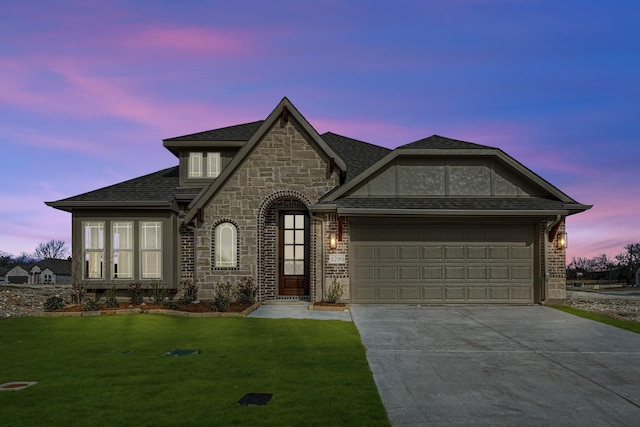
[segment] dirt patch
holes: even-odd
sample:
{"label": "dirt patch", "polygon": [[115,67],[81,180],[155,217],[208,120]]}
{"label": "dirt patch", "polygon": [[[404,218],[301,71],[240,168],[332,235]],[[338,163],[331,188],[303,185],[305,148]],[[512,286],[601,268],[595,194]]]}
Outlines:
{"label": "dirt patch", "polygon": [[622,320],[630,320],[640,322],[640,298],[628,297],[615,297],[603,298],[597,294],[592,295],[594,296],[586,295],[575,296],[567,301],[567,305],[576,308]]}
{"label": "dirt patch", "polygon": [[56,296],[60,297],[65,301],[71,302],[71,286],[50,286],[44,285],[38,286],[0,285],[0,319],[12,317],[31,316],[35,315],[43,310],[44,303],[49,297]]}

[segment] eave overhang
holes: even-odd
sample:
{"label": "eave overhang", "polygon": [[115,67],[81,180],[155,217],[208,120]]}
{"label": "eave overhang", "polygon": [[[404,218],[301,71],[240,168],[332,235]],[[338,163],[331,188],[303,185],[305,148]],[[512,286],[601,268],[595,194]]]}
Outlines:
{"label": "eave overhang", "polygon": [[171,210],[179,213],[179,209],[175,200],[172,201],[120,201],[116,202],[94,201],[73,201],[45,202],[46,205],[53,208],[68,212],[72,212],[75,210],[96,210],[119,209],[142,210]]}

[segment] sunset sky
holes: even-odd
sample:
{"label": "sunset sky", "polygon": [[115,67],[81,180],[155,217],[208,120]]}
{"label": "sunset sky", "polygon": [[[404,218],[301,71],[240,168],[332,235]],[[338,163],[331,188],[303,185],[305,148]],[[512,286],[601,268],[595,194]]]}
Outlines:
{"label": "sunset sky", "polygon": [[32,253],[39,243],[58,238],[70,244],[71,215],[43,204],[176,165],[178,160],[162,146],[162,139],[266,118],[283,96],[287,96],[320,133],[329,131],[391,148],[435,134],[501,148],[581,203],[595,205],[591,210],[568,218],[569,258],[622,253],[624,245],[640,241],[640,1],[553,0],[313,1],[235,1],[0,0],[0,141],[1,147],[0,250],[11,254]]}

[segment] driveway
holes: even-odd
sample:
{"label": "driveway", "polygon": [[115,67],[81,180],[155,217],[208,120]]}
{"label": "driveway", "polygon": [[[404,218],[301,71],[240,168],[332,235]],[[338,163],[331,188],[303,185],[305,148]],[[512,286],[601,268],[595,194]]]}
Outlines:
{"label": "driveway", "polygon": [[422,306],[351,305],[352,316],[367,350],[367,357],[383,402],[394,426],[452,425],[468,426],[488,425],[631,426],[640,423],[640,335],[540,306]]}

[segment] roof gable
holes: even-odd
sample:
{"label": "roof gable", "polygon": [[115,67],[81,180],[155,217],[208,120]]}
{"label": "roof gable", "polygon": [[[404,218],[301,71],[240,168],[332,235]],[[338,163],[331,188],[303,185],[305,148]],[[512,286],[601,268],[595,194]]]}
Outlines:
{"label": "roof gable", "polygon": [[187,223],[192,221],[195,217],[198,210],[206,205],[223,187],[228,180],[236,171],[262,139],[273,125],[279,120],[295,120],[307,134],[313,143],[325,154],[328,159],[333,159],[337,167],[342,173],[346,173],[347,166],[343,159],[323,140],[317,132],[288,99],[285,96],[249,140],[242,147],[231,162],[214,181],[197,196],[189,206],[184,219]]}
{"label": "roof gable", "polygon": [[448,138],[437,135],[433,135],[408,144],[397,147],[398,150],[411,149],[486,149],[491,147],[469,142]]}
{"label": "roof gable", "polygon": [[581,205],[545,180],[499,149],[435,135],[397,148],[364,171],[358,176],[324,198],[323,203],[335,202],[346,197],[352,197],[361,200],[368,198],[453,198],[457,197],[488,198],[507,198],[521,197],[546,198],[575,206],[576,211],[583,210],[588,207]]}

